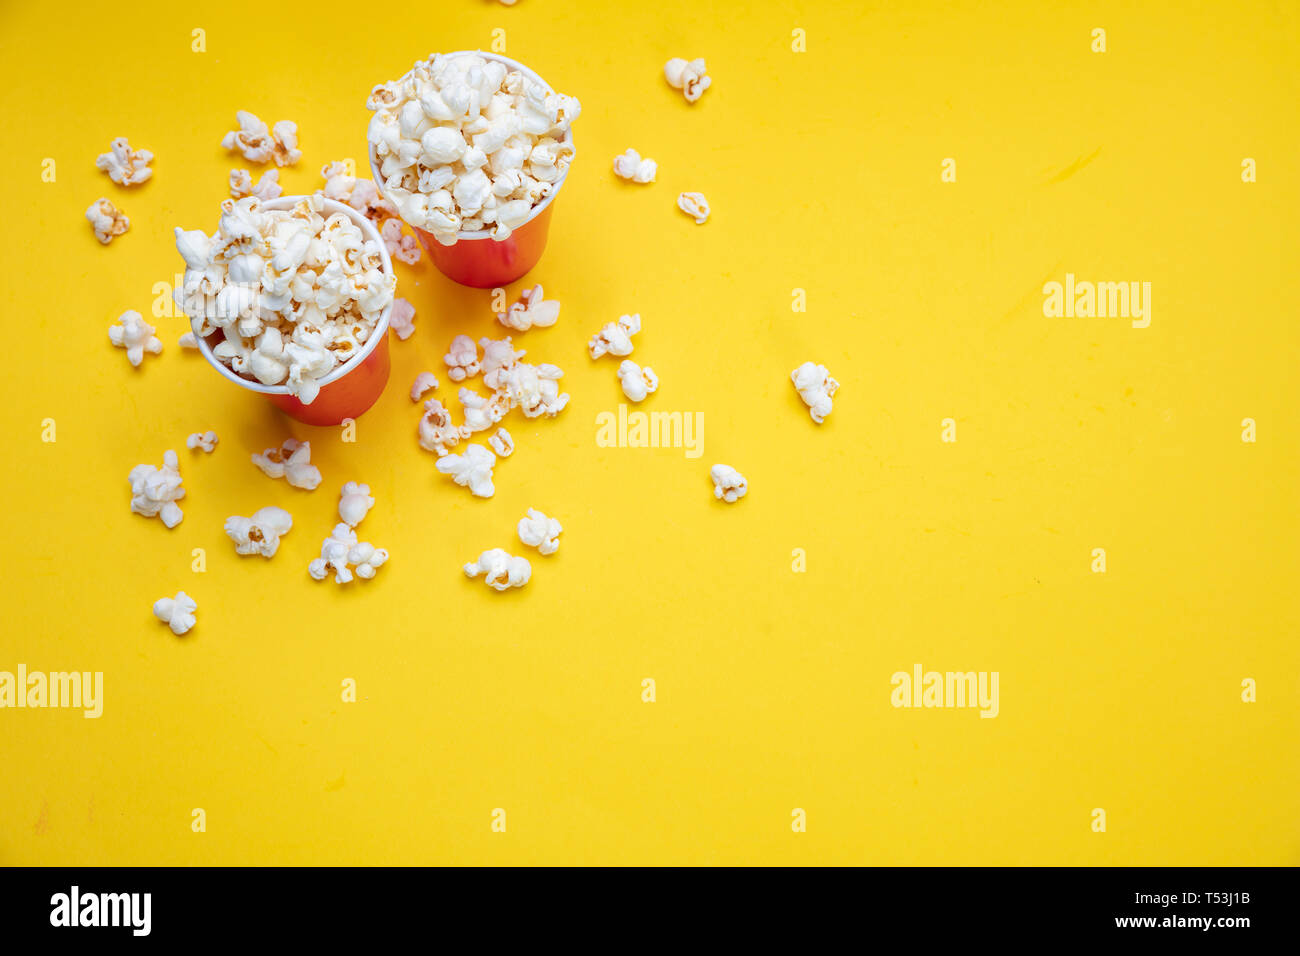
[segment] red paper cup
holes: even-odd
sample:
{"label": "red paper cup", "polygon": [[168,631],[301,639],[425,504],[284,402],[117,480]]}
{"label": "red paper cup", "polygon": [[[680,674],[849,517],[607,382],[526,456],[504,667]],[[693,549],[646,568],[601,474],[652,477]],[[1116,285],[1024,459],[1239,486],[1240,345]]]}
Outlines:
{"label": "red paper cup", "polygon": [[[410,226],[440,272],[459,284],[480,288],[503,287],[521,278],[537,264],[545,250],[554,199],[567,178],[567,168],[544,200],[533,208],[529,218],[505,239],[495,241],[487,231],[458,233],[456,244],[449,246],[441,244],[433,234],[419,227]],[[508,69],[519,72],[553,92],[552,88],[535,72],[517,61],[498,54],[479,51],[458,51],[445,56],[471,54],[503,63]],[[379,191],[383,195],[383,180],[372,148],[369,152],[372,177]],[[564,142],[573,143],[572,129],[566,131]]]}
{"label": "red paper cup", "polygon": [[[347,419],[355,419],[375,404],[386,386],[390,371],[388,333],[391,303],[381,314],[376,327],[359,352],[320,381],[321,388],[316,398],[306,405],[289,392],[286,385],[269,386],[238,374],[215,357],[212,349],[222,339],[219,331],[208,338],[198,338],[199,350],[212,366],[227,379],[244,388],[267,396],[271,403],[291,417],[308,425],[336,425]],[[361,230],[365,238],[378,244],[385,274],[393,274],[391,259],[377,230],[365,216],[345,204],[326,199],[323,204],[326,214],[345,213]],[[289,210],[306,196],[290,196],[262,202],[262,208],[269,210]]]}

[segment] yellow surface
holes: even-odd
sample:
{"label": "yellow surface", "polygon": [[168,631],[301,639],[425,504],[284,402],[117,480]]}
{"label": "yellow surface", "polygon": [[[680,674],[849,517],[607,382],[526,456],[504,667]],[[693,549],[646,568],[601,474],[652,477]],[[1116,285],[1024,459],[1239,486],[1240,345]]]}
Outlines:
{"label": "yellow surface", "polygon": [[[1299,862],[1297,510],[1297,103],[1300,21],[1294,4],[904,4],[875,10],[856,2],[723,4],[444,1],[410,8],[414,21],[384,36],[356,4],[280,16],[260,4],[4,5],[0,46],[8,226],[3,232],[5,538],[0,669],[103,671],[104,716],[52,709],[0,711],[0,861],[7,863],[826,863],[1293,864]],[[417,446],[409,381],[440,362],[452,334],[496,335],[488,292],[455,287],[424,262],[400,269],[399,291],[418,307],[416,337],[393,345],[393,380],[349,445],[338,430],[294,426],[176,345],[181,319],[156,320],[166,350],[135,372],[105,334],[122,310],[152,311],[155,285],[178,272],[172,227],[212,229],[234,160],[218,147],[238,108],[299,123],[304,160],[282,176],[290,192],[316,189],[324,162],[363,155],[366,92],[434,49],[487,48],[503,27],[507,51],[583,102],[577,154],[536,279],[564,306],[558,326],[517,337],[531,359],[561,364],[572,403],[557,421],[508,421],[518,445],[487,501],[451,484]],[[620,403],[614,360],[586,357],[589,334],[629,310],[645,320],[634,354],[663,380],[645,408],[703,413],[705,452],[596,447],[595,415]],[[375,581],[341,588],[307,578],[346,479],[369,481],[378,501],[361,534],[393,554]],[[513,525],[529,505],[560,517],[564,542],[523,591],[497,595],[459,570],[483,548],[519,546]],[[1000,714],[892,708],[890,676],[914,666],[1000,672]],[[1152,282],[1153,322],[1043,317],[1041,285],[1069,271],[1083,279]],[[129,513],[126,473],[177,448],[188,493],[176,531]],[[296,523],[273,561],[235,556],[221,521],[271,503],[289,508]],[[247,459],[291,434],[310,440],[326,481],[311,495],[263,477]],[[93,162],[117,135],[156,153],[154,181],[131,191],[112,185]],[[812,424],[787,377],[806,358],[826,364],[843,385],[827,424]],[[693,108],[662,81],[672,55],[705,56],[715,84]],[[180,640],[150,616],[151,602],[183,588],[199,601],[199,627]],[[133,227],[107,249],[95,243],[82,212],[100,194],[120,203]],[[654,186],[617,182],[609,161],[630,144],[660,163]],[[750,495],[732,507],[713,500],[707,466],[718,460],[744,471]],[[704,191],[714,216],[699,228],[673,207],[679,190]],[[185,435],[213,427],[222,441],[211,457],[184,450]],[[1090,52],[1092,28],[1106,28],[1108,52]],[[1241,182],[1242,158],[1257,159],[1258,183]],[[1106,548],[1108,572],[1091,573],[1092,548]],[[957,160],[957,183],[939,182],[944,157]],[[206,548],[207,573],[191,572],[191,549]],[[1258,443],[1241,442],[1245,417],[1258,421]],[[1257,681],[1258,703],[1240,701],[1244,678]],[[642,679],[657,681],[657,703],[641,702]],[[791,832],[792,809],[807,811],[807,833]],[[792,312],[792,289],[807,290],[807,313]],[[957,442],[941,442],[942,419],[956,420]],[[193,28],[206,29],[206,53],[191,52]]]}

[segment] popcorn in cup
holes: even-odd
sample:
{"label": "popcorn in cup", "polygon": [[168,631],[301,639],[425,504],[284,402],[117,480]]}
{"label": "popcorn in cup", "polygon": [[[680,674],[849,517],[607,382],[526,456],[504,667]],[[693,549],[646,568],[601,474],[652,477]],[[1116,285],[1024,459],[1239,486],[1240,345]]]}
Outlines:
{"label": "popcorn in cup", "polygon": [[189,318],[201,353],[218,372],[239,386],[264,395],[287,415],[309,425],[333,425],[361,415],[377,401],[389,378],[388,326],[397,282],[391,260],[377,229],[361,212],[317,194],[262,201],[255,196],[222,202],[219,230],[210,237],[201,231],[176,230],[177,247],[187,265],[183,287],[175,291],[176,302]]}
{"label": "popcorn in cup", "polygon": [[400,79],[375,87],[365,105],[374,112],[368,130],[368,152],[375,186],[414,231],[440,272],[460,284],[484,288],[502,287],[522,277],[536,265],[545,249],[554,198],[565,182],[574,151],[571,123],[579,116],[580,104],[572,97],[555,93],[538,74],[516,61],[494,53],[459,51],[420,61]]}

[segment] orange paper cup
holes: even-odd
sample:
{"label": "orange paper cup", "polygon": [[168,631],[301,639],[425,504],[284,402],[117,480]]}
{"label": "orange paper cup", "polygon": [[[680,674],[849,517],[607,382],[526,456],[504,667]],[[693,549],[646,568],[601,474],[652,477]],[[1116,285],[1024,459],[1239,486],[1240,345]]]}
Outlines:
{"label": "orange paper cup", "polygon": [[[529,218],[506,239],[496,240],[486,231],[458,233],[456,243],[450,246],[441,244],[432,233],[408,223],[440,272],[459,284],[480,288],[503,287],[519,279],[537,265],[546,247],[553,201],[567,178],[567,168],[543,201],[533,207]],[[498,54],[475,51],[459,51],[445,55],[451,57],[470,54],[501,62],[510,70],[519,72],[553,92],[552,88],[535,72],[517,61]],[[385,191],[375,151],[369,149],[372,177],[380,193]],[[572,129],[566,131],[563,142],[572,143]]]}
{"label": "orange paper cup", "polygon": [[[390,370],[388,334],[391,304],[382,311],[376,327],[357,354],[319,381],[322,387],[315,399],[307,405],[290,393],[286,385],[269,386],[238,374],[215,357],[213,347],[222,340],[220,330],[198,341],[200,352],[220,374],[241,387],[267,396],[271,403],[291,417],[308,425],[337,425],[347,419],[355,419],[375,404],[387,384]],[[391,259],[377,230],[365,216],[345,204],[326,199],[323,207],[327,215],[343,212],[360,228],[365,238],[378,244],[385,274],[392,275],[393,269]],[[307,196],[290,196],[262,202],[262,208],[270,210],[290,209]]]}

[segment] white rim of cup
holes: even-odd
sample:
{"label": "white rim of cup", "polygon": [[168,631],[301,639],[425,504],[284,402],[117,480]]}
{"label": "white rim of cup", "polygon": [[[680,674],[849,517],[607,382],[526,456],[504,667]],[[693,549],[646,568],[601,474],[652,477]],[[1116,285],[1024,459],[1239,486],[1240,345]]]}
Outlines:
{"label": "white rim of cup", "polygon": [[[555,90],[535,71],[518,61],[499,54],[477,50],[460,50],[441,55],[448,57],[474,55],[500,62],[542,85],[552,95]],[[527,220],[512,229],[512,234],[532,222],[553,200],[567,179],[568,166],[542,202],[533,207]],[[373,181],[379,193],[387,199],[373,147],[367,139],[367,150]],[[481,230],[473,232],[457,232],[457,241],[475,241],[493,238],[491,230]],[[565,131],[563,142],[573,145],[573,136],[571,127]],[[418,228],[407,222],[413,228]]]}
{"label": "white rim of cup", "polygon": [[[201,353],[224,377],[249,390],[266,395],[291,395],[287,385],[266,385],[254,379],[245,378],[216,358],[206,338],[199,336],[192,320],[191,324]],[[323,388],[340,379],[366,360],[388,332],[392,301],[382,312],[374,330],[358,353],[317,382]],[[375,241],[378,245],[385,275],[394,274],[391,258],[377,229],[367,217],[343,203],[322,197],[323,207],[330,215],[341,212],[347,215],[361,230],[366,239]],[[263,201],[260,208],[270,211],[290,209],[299,202],[308,198],[305,194]]]}

